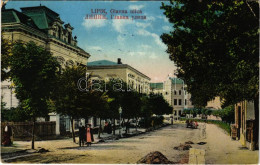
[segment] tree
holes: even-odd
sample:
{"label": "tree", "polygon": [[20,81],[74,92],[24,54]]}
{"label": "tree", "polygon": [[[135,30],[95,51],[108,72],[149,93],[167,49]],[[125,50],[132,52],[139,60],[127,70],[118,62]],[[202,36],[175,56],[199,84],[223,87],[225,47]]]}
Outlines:
{"label": "tree", "polygon": [[178,0],[171,1],[169,5],[162,4],[161,8],[166,16],[173,25],[174,30],[168,34],[163,34],[161,37],[163,41],[168,47],[167,51],[170,55],[170,59],[174,61],[178,67],[178,77],[182,78],[187,84],[189,93],[192,95],[192,102],[197,106],[204,106],[215,97],[219,96],[225,100],[225,106],[235,104],[238,102],[246,100],[255,102],[256,129],[258,133],[259,117],[259,50],[259,40],[258,36],[259,20],[259,1],[236,0],[230,1],[219,1],[215,0],[211,1],[202,0],[196,1],[190,1]]}
{"label": "tree", "polygon": [[229,107],[225,107],[224,109],[213,111],[213,115],[216,116],[221,117],[222,121],[224,121],[230,123],[234,123],[234,117],[235,119],[234,112],[234,106],[227,106]]}
{"label": "tree", "polygon": [[[122,117],[128,120],[127,121],[126,127],[127,125],[126,131],[128,131],[129,121],[132,117],[133,118],[136,120],[136,123],[138,119],[141,115],[141,109],[142,103],[141,98],[141,94],[135,91],[127,91],[123,92],[123,95],[121,99],[122,113]],[[137,130],[137,126],[136,124],[136,128]]]}
{"label": "tree", "polygon": [[12,54],[12,43],[8,40],[3,38],[3,36],[1,36],[1,81],[2,81],[6,80],[9,76],[8,72],[9,62],[9,58]]}
{"label": "tree", "polygon": [[[59,74],[57,76],[56,82],[55,89],[52,94],[52,98],[51,98],[54,105],[55,109],[56,112],[62,115],[66,115],[70,117],[71,126],[72,132],[73,142],[76,142],[75,138],[74,125],[74,119],[76,119],[83,116],[89,116],[93,114],[94,113],[91,108],[91,104],[93,104],[96,102],[91,101],[88,92],[84,92],[79,90],[78,85],[78,81],[82,78],[86,77],[86,68],[81,66],[67,66],[64,68],[62,68],[62,72]],[[83,83],[87,83],[85,81],[81,81],[81,87],[85,89],[86,85]]]}
{"label": "tree", "polygon": [[152,94],[154,93],[150,94],[149,99],[149,103],[151,106],[151,107],[153,114],[159,115],[170,114],[171,114],[173,109],[169,104],[163,97],[164,96],[157,94]]}
{"label": "tree", "polygon": [[32,134],[32,149],[34,149],[34,139],[35,125],[36,117],[44,117],[48,115],[47,102],[45,101],[49,98],[51,90],[53,89],[53,84],[55,77],[55,73],[58,67],[58,63],[51,53],[47,51],[42,47],[36,45],[35,43],[31,42],[25,44],[21,42],[16,42],[13,47],[11,56],[8,57],[8,65],[10,69],[9,73],[12,80],[15,86],[16,97],[20,100],[21,108],[30,115],[33,123]]}

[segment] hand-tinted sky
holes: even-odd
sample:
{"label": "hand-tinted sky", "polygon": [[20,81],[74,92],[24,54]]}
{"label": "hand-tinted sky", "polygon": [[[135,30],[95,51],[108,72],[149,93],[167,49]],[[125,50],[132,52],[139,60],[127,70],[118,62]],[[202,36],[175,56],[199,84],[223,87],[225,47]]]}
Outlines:
{"label": "hand-tinted sky", "polygon": [[[173,29],[171,25],[163,14],[163,10],[160,10],[161,2],[155,1],[130,2],[128,1],[97,1],[99,2],[89,1],[42,1],[41,4],[57,12],[65,23],[69,23],[74,27],[73,36],[76,35],[78,39],[78,45],[86,51],[91,54],[89,61],[102,60],[104,59],[114,61],[116,62],[117,58],[121,58],[123,63],[128,64],[142,72],[151,78],[151,82],[157,82],[165,80],[169,74],[172,74],[175,68],[173,62],[169,60],[169,55],[165,52],[167,47],[162,42],[160,38],[161,34],[168,32]],[[109,19],[105,20],[89,19],[85,19],[86,14],[91,14],[91,9],[106,9],[108,18],[111,14],[110,9],[123,10],[127,10],[128,14],[113,14],[116,15],[123,15],[127,16],[136,15],[142,15],[147,17],[143,20],[122,20]],[[23,1],[21,2],[16,1],[8,1],[6,8],[14,8],[20,11],[20,7],[39,6],[41,1]],[[142,10],[142,14],[129,14],[130,9],[137,9]]]}

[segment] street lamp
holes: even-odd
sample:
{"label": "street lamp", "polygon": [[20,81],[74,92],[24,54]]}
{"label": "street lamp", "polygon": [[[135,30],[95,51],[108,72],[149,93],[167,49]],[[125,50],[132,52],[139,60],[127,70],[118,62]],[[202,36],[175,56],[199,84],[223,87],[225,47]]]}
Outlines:
{"label": "street lamp", "polygon": [[120,128],[119,126],[119,131],[120,137],[122,137],[121,130],[121,119],[122,109],[120,105],[118,112],[119,110],[120,117],[119,122]]}

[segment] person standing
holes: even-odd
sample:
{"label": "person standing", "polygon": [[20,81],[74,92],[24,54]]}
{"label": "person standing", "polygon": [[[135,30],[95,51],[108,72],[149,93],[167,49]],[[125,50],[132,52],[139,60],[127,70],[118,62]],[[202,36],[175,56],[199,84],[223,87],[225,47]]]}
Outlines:
{"label": "person standing", "polygon": [[91,124],[87,124],[86,127],[86,138],[87,146],[90,146],[93,141],[94,141],[93,132],[91,126]]}
{"label": "person standing", "polygon": [[2,145],[6,146],[10,146],[12,143],[11,138],[12,134],[12,130],[11,126],[10,126],[7,124],[4,129],[3,138],[3,140]]}
{"label": "person standing", "polygon": [[84,139],[86,132],[86,128],[81,124],[83,123],[80,123],[79,132],[79,145],[81,148],[81,145],[84,146],[85,138]]}

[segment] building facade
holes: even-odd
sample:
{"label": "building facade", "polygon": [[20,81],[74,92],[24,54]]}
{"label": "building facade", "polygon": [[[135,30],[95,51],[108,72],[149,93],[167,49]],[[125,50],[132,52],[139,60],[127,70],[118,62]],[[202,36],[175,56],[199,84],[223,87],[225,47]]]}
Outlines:
{"label": "building facade", "polygon": [[[6,9],[3,6],[2,13],[2,34],[3,38],[7,39],[12,42],[18,41],[18,40],[26,43],[31,41],[35,42],[38,46],[42,46],[47,50],[51,52],[54,57],[56,57],[62,68],[66,65],[80,65],[85,66],[90,56],[89,54],[79,47],[77,45],[77,38],[75,35],[73,38],[73,27],[69,23],[65,24],[60,18],[58,13],[44,6],[38,6],[34,7],[27,7],[21,8],[21,12],[14,9]],[[7,108],[16,107],[18,106],[19,102],[16,98],[12,84],[10,81],[3,81],[1,87],[2,96]],[[60,130],[65,129],[69,129],[69,118],[52,113],[50,116],[50,121],[56,121],[56,134],[60,134]],[[60,128],[63,124],[65,128]]]}
{"label": "building facade", "polygon": [[170,77],[168,77],[164,82],[158,83],[150,83],[150,88],[151,92],[158,94],[161,94],[169,104],[173,107],[173,111],[172,115],[174,118],[174,120],[178,120],[182,113],[184,109],[190,108],[194,108],[193,107],[191,100],[191,94],[189,94],[186,90],[186,86],[183,80],[178,78]]}
{"label": "building facade", "polygon": [[151,79],[147,76],[129,65],[125,64],[122,64],[121,59],[117,59],[119,60],[116,62],[105,60],[96,61],[90,62],[87,65],[87,72],[91,75],[92,79],[108,81],[111,79],[119,79],[123,81],[124,82],[126,82],[129,90],[131,89],[136,91],[140,93],[144,93],[149,94],[149,83]]}
{"label": "building facade", "polygon": [[240,102],[235,105],[235,122],[232,126],[231,128],[232,130],[232,134],[231,134],[233,139],[239,140],[242,145],[242,146],[246,147],[251,150],[254,150],[258,148],[259,142],[258,136],[259,130],[256,129],[259,128],[255,125],[257,124],[255,114],[255,107],[254,102],[244,101]]}

